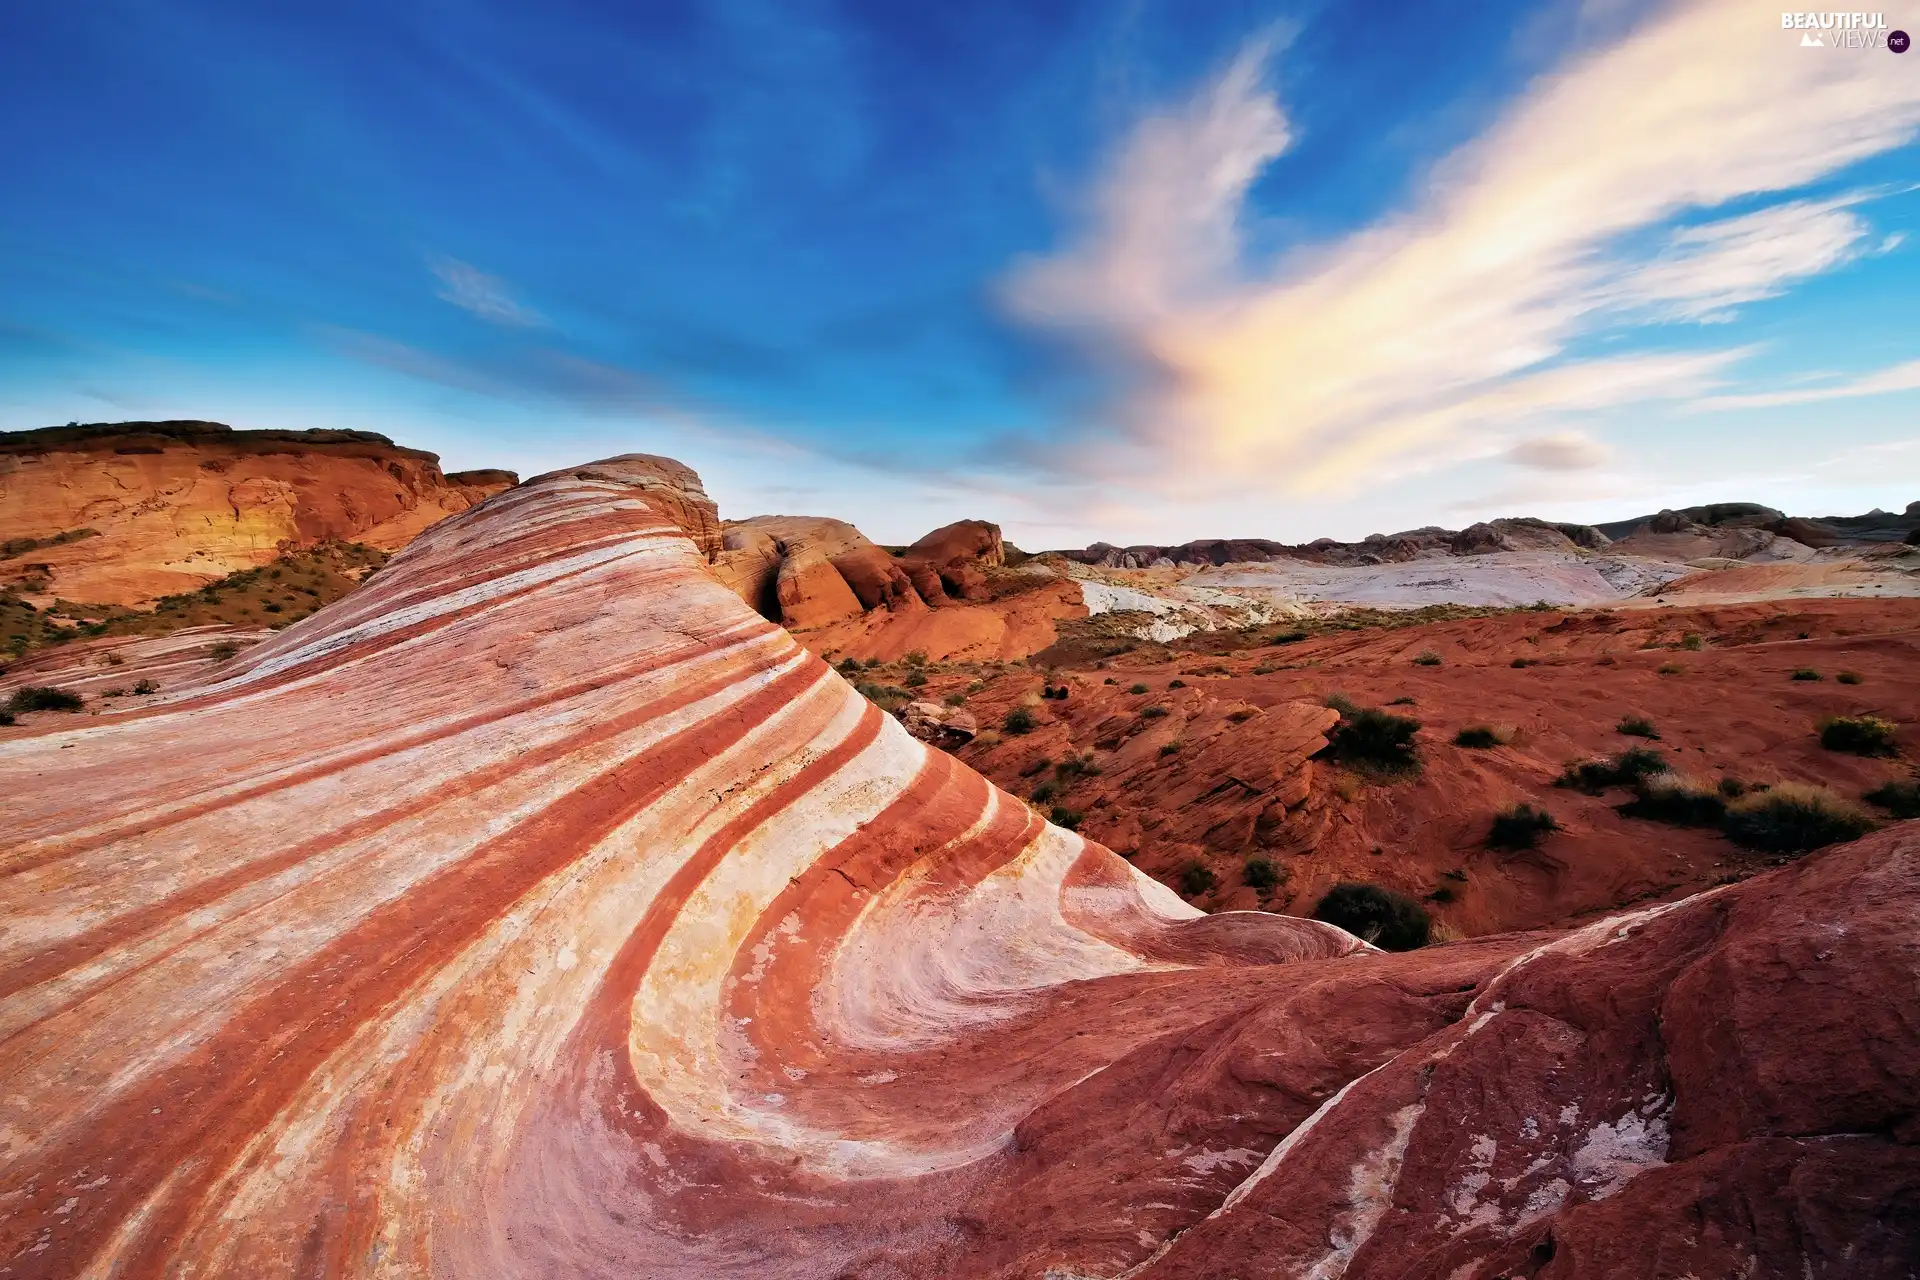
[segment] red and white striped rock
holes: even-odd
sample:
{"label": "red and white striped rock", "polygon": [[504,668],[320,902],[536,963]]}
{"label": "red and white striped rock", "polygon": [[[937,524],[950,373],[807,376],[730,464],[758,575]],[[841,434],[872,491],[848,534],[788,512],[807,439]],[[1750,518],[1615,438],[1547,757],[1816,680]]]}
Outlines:
{"label": "red and white striped rock", "polygon": [[[1910,1199],[1912,1067],[1913,842],[1886,837],[1647,918],[1562,939],[1505,937],[1386,957],[1314,922],[1247,912],[1202,917],[1101,847],[1055,827],[879,712],[711,574],[699,503],[653,459],[620,459],[535,480],[427,531],[362,590],[134,711],[35,721],[0,738],[0,1206],[0,1276],[981,1276],[1521,1274],[1546,1228],[1632,1200],[1643,1177],[1843,1122],[1865,1136],[1818,1168]],[[1828,1028],[1851,1016],[1893,1058],[1814,1100],[1756,1049],[1813,1026],[1782,984],[1712,976],[1753,948],[1812,946],[1820,928],[1792,916],[1801,898],[1852,916],[1819,963]],[[1507,1186],[1507,1145],[1483,1157],[1476,1126],[1530,1121],[1542,1166]],[[1717,992],[1735,1007],[1681,1046],[1673,1017]],[[1584,1229],[1596,1249],[1634,1237],[1631,1223]],[[1864,1210],[1841,1198],[1820,1222],[1844,1232]],[[1529,1110],[1530,1090],[1576,1110],[1568,1122]],[[1707,1209],[1732,1240],[1741,1214]],[[1528,1209],[1551,1172],[1566,1188]]]}

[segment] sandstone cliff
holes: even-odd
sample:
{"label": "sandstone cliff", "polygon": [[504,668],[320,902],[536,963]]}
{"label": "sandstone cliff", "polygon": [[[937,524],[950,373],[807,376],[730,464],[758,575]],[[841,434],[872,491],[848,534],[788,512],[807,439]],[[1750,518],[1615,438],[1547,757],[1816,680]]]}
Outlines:
{"label": "sandstone cliff", "polygon": [[48,595],[86,603],[132,605],[199,587],[229,573],[269,562],[280,552],[331,540],[357,541],[388,550],[402,546],[435,521],[467,509],[516,482],[508,471],[442,474],[434,454],[395,446],[383,435],[351,431],[236,431],[217,423],[177,421],[104,424],[0,433],[0,539],[11,553],[0,561],[0,587],[30,574]]}
{"label": "sandstone cliff", "polygon": [[[14,1275],[906,1277],[1241,1277],[1904,1276],[1914,1255],[1920,1178],[1920,844],[1912,823],[1745,882],[1560,934],[1498,937],[1386,956],[1325,925],[1250,911],[1201,917],[1101,846],[1054,826],[950,757],[925,748],[721,584],[689,532],[688,490],[643,459],[554,474],[425,531],[366,587],[134,712],[91,717],[46,712],[0,734],[0,790],[9,800],[0,932],[0,1253]],[[1282,766],[1325,722],[1309,708],[1268,744]]]}

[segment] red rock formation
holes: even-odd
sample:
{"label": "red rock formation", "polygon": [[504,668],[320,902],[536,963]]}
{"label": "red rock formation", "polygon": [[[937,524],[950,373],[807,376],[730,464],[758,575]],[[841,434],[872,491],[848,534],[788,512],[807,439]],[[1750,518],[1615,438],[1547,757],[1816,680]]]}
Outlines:
{"label": "red rock formation", "polygon": [[511,472],[441,473],[435,454],[396,447],[385,436],[355,431],[234,431],[218,423],[121,423],[0,434],[0,540],[47,542],[56,535],[89,528],[94,536],[36,548],[20,561],[46,565],[50,595],[92,604],[142,604],[160,595],[189,591],[234,571],[270,562],[279,552],[337,538],[397,549],[434,522],[469,508],[514,483]]}
{"label": "red rock formation", "polygon": [[0,858],[0,1261],[15,1276],[1118,1276],[1364,1276],[1898,1274],[1914,1248],[1918,841],[1899,830],[1682,904],[1559,937],[1506,937],[1384,957],[1325,925],[1251,912],[1200,918],[1102,847],[1047,824],[950,757],[926,749],[719,582],[650,463],[609,463],[539,479],[425,532],[364,589],[132,713],[53,717],[0,733],[8,843]]}

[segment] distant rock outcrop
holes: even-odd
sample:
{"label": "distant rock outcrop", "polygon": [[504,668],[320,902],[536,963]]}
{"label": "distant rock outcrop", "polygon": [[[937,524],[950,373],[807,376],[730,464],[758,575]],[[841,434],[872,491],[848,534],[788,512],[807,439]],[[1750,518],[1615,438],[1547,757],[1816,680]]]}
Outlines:
{"label": "distant rock outcrop", "polygon": [[983,521],[961,521],[930,534],[899,555],[889,554],[849,523],[827,518],[772,515],[727,522],[723,532],[724,549],[716,559],[722,579],[765,616],[797,631],[814,630],[878,609],[909,611],[940,606],[951,600],[974,600],[986,595],[985,569],[1005,562],[998,526]]}
{"label": "distant rock outcrop", "polygon": [[[12,558],[47,582],[46,593],[88,603],[130,605],[196,588],[235,571],[265,564],[282,552],[333,539],[396,550],[439,519],[468,509],[516,482],[504,470],[442,474],[435,454],[395,446],[386,436],[360,431],[236,431],[218,422],[172,421],[100,424],[0,433],[0,541],[25,549]],[[0,585],[8,579],[8,563],[0,560]]]}

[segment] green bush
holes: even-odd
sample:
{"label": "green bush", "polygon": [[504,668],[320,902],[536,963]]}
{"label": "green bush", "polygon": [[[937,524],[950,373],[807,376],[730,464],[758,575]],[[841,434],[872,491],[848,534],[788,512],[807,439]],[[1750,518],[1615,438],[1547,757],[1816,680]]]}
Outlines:
{"label": "green bush", "polygon": [[208,651],[207,655],[210,660],[218,662],[225,661],[235,656],[238,651],[238,646],[234,642],[225,641],[214,644]]}
{"label": "green bush", "polygon": [[1522,657],[1516,657],[1510,661],[1510,667],[1517,669],[1527,668],[1539,664],[1539,660]]}
{"label": "green bush", "polygon": [[1308,639],[1308,633],[1303,630],[1294,630],[1275,635],[1270,643],[1274,645],[1286,645],[1300,642]]}
{"label": "green bush", "polygon": [[1050,802],[1055,794],[1055,787],[1050,783],[1041,783],[1030,793],[1030,800],[1036,804],[1044,804]]}
{"label": "green bush", "polygon": [[1170,690],[1182,688],[1186,687],[1185,681],[1180,679],[1175,679],[1170,681],[1167,687]]}
{"label": "green bush", "polygon": [[1500,738],[1496,731],[1490,727],[1482,725],[1463,728],[1456,733],[1453,740],[1454,744],[1464,748],[1485,749],[1500,745]]}
{"label": "green bush", "polygon": [[1441,665],[1443,659],[1436,652],[1429,650],[1420,653],[1412,659],[1413,665],[1432,666]]}
{"label": "green bush", "polygon": [[1289,876],[1287,869],[1278,866],[1269,858],[1259,855],[1248,857],[1243,870],[1243,881],[1250,887],[1263,892],[1270,891],[1286,881]]}
{"label": "green bush", "polygon": [[1517,851],[1536,847],[1543,836],[1558,829],[1558,824],[1549,812],[1523,803],[1495,815],[1486,842],[1490,848]]}
{"label": "green bush", "polygon": [[1678,647],[1688,651],[1701,651],[1704,647],[1704,639],[1699,633],[1685,633]]}
{"label": "green bush", "polygon": [[1030,710],[1024,707],[1015,707],[1007,712],[1002,725],[1005,732],[1016,734],[1024,734],[1030,732],[1037,724]]}
{"label": "green bush", "polygon": [[920,669],[909,669],[902,679],[902,684],[909,688],[918,688],[924,686],[927,682],[927,677]]}
{"label": "green bush", "polygon": [[141,696],[153,694],[159,692],[159,686],[152,680],[143,678],[135,683],[132,689],[132,693],[137,696]]}
{"label": "green bush", "polygon": [[1610,787],[1634,785],[1644,778],[1668,771],[1671,765],[1659,751],[1643,747],[1633,747],[1609,760],[1592,760],[1568,764],[1554,785],[1597,795]]}
{"label": "green bush", "polygon": [[1896,725],[1872,714],[1854,717],[1835,717],[1822,721],[1819,727],[1821,745],[1828,750],[1866,756],[1892,756],[1897,754]]}
{"label": "green bush", "polygon": [[1164,758],[1178,753],[1181,749],[1181,744],[1177,741],[1173,741],[1162,745],[1159,749],[1158,755]]}
{"label": "green bush", "polygon": [[1723,828],[1730,839],[1746,847],[1769,853],[1800,854],[1834,843],[1855,839],[1872,830],[1875,822],[1864,812],[1824,788],[1786,782],[1735,802],[1728,810]]}
{"label": "green bush", "polygon": [[855,690],[882,709],[890,713],[912,700],[913,696],[908,690],[895,686],[887,685],[872,681],[863,680],[855,683]]}
{"label": "green bush", "polygon": [[901,660],[910,667],[917,667],[924,666],[928,660],[925,651],[913,650],[906,653]]}
{"label": "green bush", "polygon": [[848,657],[836,664],[836,669],[844,676],[850,677],[858,674],[862,669],[860,661],[852,657]]}
{"label": "green bush", "polygon": [[1852,671],[1843,671],[1836,674],[1836,679],[1839,683],[1847,685],[1858,685],[1864,682],[1864,678],[1860,673]]}
{"label": "green bush", "polygon": [[1179,889],[1183,895],[1190,898],[1199,896],[1213,889],[1217,883],[1217,879],[1213,872],[1203,863],[1197,860],[1188,861],[1179,874]]}
{"label": "green bush", "polygon": [[1890,781],[1864,795],[1865,800],[1887,810],[1893,818],[1902,820],[1920,818],[1920,780],[1910,779],[1905,781]]}
{"label": "green bush", "polygon": [[7,704],[9,710],[16,713],[52,710],[73,712],[82,709],[83,701],[81,696],[56,687],[46,686],[23,686],[14,692]]}
{"label": "green bush", "polygon": [[1719,779],[1716,788],[1719,795],[1726,799],[1737,799],[1753,790],[1765,788],[1755,788],[1736,777],[1728,775]]}
{"label": "green bush", "polygon": [[1333,886],[1314,908],[1312,918],[1333,924],[1362,939],[1385,950],[1405,952],[1426,945],[1430,935],[1430,919],[1424,908],[1407,896],[1375,884],[1343,882]]}
{"label": "green bush", "polygon": [[1144,719],[1155,719],[1167,716],[1169,712],[1167,708],[1157,704],[1143,708],[1139,714]]}
{"label": "green bush", "polygon": [[1149,692],[1148,686],[1143,683],[1134,683],[1127,691],[1129,694],[1142,695]]}
{"label": "green bush", "polygon": [[943,703],[950,707],[959,707],[965,704],[967,699],[965,694],[957,691],[947,694],[943,699]]}
{"label": "green bush", "polygon": [[1791,681],[1818,681],[1823,678],[1818,671],[1810,668],[1797,668],[1791,674]]}
{"label": "green bush", "polygon": [[1055,825],[1071,831],[1077,830],[1083,820],[1084,815],[1063,805],[1053,805],[1050,814],[1050,821]]}
{"label": "green bush", "polygon": [[1390,773],[1403,773],[1418,770],[1419,762],[1414,737],[1422,725],[1419,721],[1374,708],[1353,708],[1343,712],[1343,718],[1330,735],[1327,752],[1332,758],[1347,764]]}
{"label": "green bush", "polygon": [[1651,740],[1658,740],[1661,736],[1649,718],[1641,717],[1627,717],[1618,722],[1615,731],[1623,735],[1640,737]]}
{"label": "green bush", "polygon": [[1669,663],[1661,665],[1657,670],[1657,674],[1663,676],[1669,676],[1684,674],[1684,668],[1678,665]]}
{"label": "green bush", "polygon": [[1616,810],[1624,816],[1682,826],[1717,826],[1724,820],[1728,798],[1717,788],[1710,788],[1675,774],[1666,773],[1640,779],[1633,799]]}

